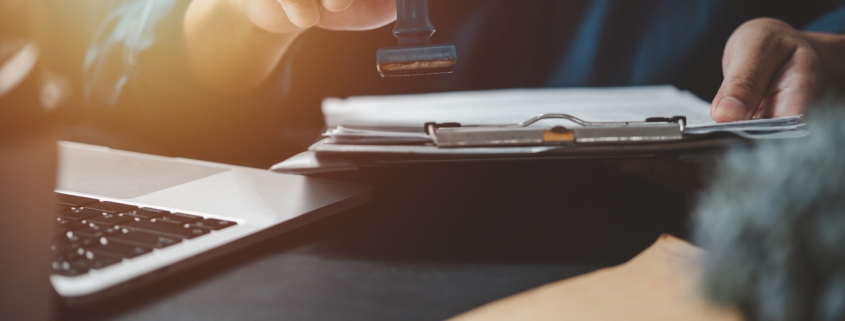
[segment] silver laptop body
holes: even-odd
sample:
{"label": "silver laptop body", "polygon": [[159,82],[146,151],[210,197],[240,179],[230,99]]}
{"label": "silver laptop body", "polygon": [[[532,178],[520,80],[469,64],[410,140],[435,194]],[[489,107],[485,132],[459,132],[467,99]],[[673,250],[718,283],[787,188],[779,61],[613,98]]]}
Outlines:
{"label": "silver laptop body", "polygon": [[[54,273],[50,279],[57,293],[71,302],[82,302],[129,288],[188,267],[201,264],[211,258],[236,250],[253,243],[365,203],[370,199],[370,188],[362,185],[291,175],[279,174],[264,170],[186,159],[162,157],[69,142],[59,142],[59,173],[56,192],[65,195],[84,197],[104,202],[113,202],[162,212],[174,217],[193,217],[196,222],[167,226],[188,228],[203,227],[201,222],[227,222],[228,226],[218,229],[197,230],[201,235],[185,238],[167,246],[137,248],[142,254],[129,258],[117,258],[117,262],[79,274]],[[78,261],[66,262],[54,259],[54,271],[62,272],[72,264],[102,258],[96,250],[89,251],[85,245],[70,254]],[[161,220],[132,217],[132,219],[109,228],[109,233],[136,232],[131,226],[163,224]],[[93,247],[109,245],[110,237],[95,238]],[[57,237],[75,236],[73,230],[59,231]],[[91,219],[70,222],[94,226]],[[85,210],[83,206],[74,208],[72,214]]]}

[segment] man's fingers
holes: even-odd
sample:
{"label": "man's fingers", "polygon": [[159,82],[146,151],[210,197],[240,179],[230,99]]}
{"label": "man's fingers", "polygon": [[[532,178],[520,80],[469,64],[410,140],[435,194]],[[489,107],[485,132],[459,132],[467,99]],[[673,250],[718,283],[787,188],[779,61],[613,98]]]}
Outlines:
{"label": "man's fingers", "polygon": [[711,115],[715,120],[720,122],[750,119],[756,113],[772,79],[779,69],[795,50],[795,46],[790,44],[777,31],[770,28],[755,28],[753,23],[749,26],[740,28],[731,38],[726,49],[723,65],[725,78],[712,106]]}
{"label": "man's fingers", "polygon": [[[395,21],[396,17],[396,0],[355,0],[350,2],[350,6],[339,12],[333,12],[326,8],[317,27],[332,30],[367,30],[380,27]],[[330,0],[333,1],[349,1],[347,0]]]}
{"label": "man's fingers", "polygon": [[295,25],[301,28],[307,28],[315,25],[320,20],[321,10],[318,0],[278,0],[285,12],[289,20]]}
{"label": "man's fingers", "polygon": [[769,86],[766,97],[761,104],[755,118],[772,118],[804,114],[805,109],[821,94],[823,89],[820,77],[821,71],[817,55],[811,48],[799,47],[789,60],[784,64],[773,78],[773,82]]}
{"label": "man's fingers", "polygon": [[349,8],[352,4],[354,0],[321,0],[322,7],[331,12],[340,12]]}

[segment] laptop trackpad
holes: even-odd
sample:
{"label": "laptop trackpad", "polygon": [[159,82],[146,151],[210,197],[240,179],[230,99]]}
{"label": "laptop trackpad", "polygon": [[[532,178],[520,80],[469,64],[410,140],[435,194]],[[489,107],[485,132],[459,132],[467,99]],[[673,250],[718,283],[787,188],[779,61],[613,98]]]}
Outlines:
{"label": "laptop trackpad", "polygon": [[59,169],[57,185],[59,190],[89,194],[120,199],[131,199],[164,189],[189,182],[223,172],[228,171],[227,167],[200,164],[174,159],[110,150],[109,149],[64,142],[59,144]]}

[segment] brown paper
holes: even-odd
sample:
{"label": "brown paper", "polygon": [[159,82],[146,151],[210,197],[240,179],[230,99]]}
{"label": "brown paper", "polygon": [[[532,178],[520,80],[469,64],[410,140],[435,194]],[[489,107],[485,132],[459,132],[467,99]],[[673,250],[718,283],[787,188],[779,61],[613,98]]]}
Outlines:
{"label": "brown paper", "polygon": [[486,305],[467,312],[452,319],[456,321],[495,320],[517,321],[522,320],[543,320],[612,321],[616,320],[637,321],[676,321],[680,320],[693,321],[699,320],[716,321],[742,321],[739,313],[712,305],[703,297],[699,286],[701,250],[690,244],[669,235],[663,235],[649,248],[624,264],[542,286]]}

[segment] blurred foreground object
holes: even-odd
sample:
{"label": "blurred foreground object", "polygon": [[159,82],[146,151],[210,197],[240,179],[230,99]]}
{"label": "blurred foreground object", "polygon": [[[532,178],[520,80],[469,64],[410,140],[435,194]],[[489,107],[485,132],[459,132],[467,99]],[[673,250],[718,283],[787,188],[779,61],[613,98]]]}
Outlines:
{"label": "blurred foreground object", "polygon": [[714,182],[703,196],[695,214],[697,226],[696,237],[699,244],[710,252],[705,263],[705,284],[709,295],[721,304],[738,307],[749,320],[805,320],[845,320],[845,108],[840,103],[835,106],[816,107],[808,120],[811,137],[795,141],[768,142],[749,149],[739,149],[730,153],[717,171]]}
{"label": "blurred foreground object", "polygon": [[588,321],[593,320],[670,321],[682,320],[693,321],[700,320],[717,321],[742,320],[736,312],[717,308],[708,304],[707,300],[701,296],[696,286],[700,274],[699,263],[703,251],[685,242],[664,233],[650,248],[624,264],[547,285],[486,305],[456,317],[454,321],[495,320],[559,320]]}
{"label": "blurred foreground object", "polygon": [[51,213],[56,210],[53,204],[56,164],[56,137],[53,131],[45,129],[41,132],[17,133],[13,136],[0,134],[0,204],[3,204],[0,216],[3,220],[3,225],[0,229],[0,242],[6,245],[0,252],[0,320],[47,320],[50,316],[51,296],[52,290],[49,279],[51,258],[50,250],[54,221]]}
{"label": "blurred foreground object", "polygon": [[40,0],[0,0],[0,197],[2,225],[0,229],[0,243],[5,244],[0,251],[0,320],[46,320],[50,318],[51,296],[52,291],[49,279],[51,258],[50,248],[55,221],[53,217],[56,162],[56,131],[54,125],[58,119],[58,108],[65,104],[69,85],[65,78],[47,71],[44,50],[43,6]]}

